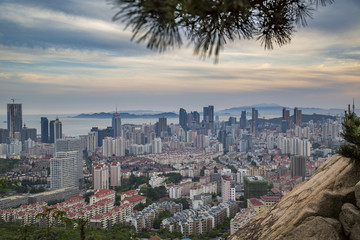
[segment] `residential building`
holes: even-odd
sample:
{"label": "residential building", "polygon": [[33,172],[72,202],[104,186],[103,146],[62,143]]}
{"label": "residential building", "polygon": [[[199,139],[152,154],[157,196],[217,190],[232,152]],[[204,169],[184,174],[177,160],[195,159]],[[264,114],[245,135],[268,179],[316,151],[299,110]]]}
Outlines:
{"label": "residential building", "polygon": [[119,161],[113,161],[110,166],[110,177],[111,179],[110,186],[113,187],[121,186],[121,166]]}
{"label": "residential building", "polygon": [[12,139],[19,139],[17,140],[21,141],[22,119],[22,104],[9,103],[8,105],[7,103],[7,123],[9,134],[9,138]]}
{"label": "residential building", "polygon": [[100,190],[101,189],[109,189],[109,170],[108,166],[104,163],[100,162],[96,162],[92,164],[93,170],[93,185],[94,189]]}

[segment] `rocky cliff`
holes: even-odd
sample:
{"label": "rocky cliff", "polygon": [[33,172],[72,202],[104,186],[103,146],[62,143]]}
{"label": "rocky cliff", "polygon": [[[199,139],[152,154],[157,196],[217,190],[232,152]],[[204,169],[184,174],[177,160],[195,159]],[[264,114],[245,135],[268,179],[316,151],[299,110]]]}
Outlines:
{"label": "rocky cliff", "polygon": [[360,164],[355,164],[348,159],[337,155],[335,155],[322,165],[309,180],[298,185],[288,194],[284,197],[268,211],[261,214],[240,229],[233,235],[228,238],[232,240],[254,239],[258,240],[293,239],[324,239],[328,240],[337,239],[355,239],[360,240]]}

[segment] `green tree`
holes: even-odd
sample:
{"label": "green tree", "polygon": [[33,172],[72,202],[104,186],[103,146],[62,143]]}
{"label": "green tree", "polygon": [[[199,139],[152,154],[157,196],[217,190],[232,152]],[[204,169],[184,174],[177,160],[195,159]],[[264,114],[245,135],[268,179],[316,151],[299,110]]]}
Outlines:
{"label": "green tree", "polygon": [[239,0],[228,1],[224,0],[213,1],[209,0],[154,0],[150,1],[134,0],[110,0],[116,8],[120,9],[113,17],[113,21],[120,21],[125,22],[126,26],[132,28],[133,35],[131,39],[140,42],[146,42],[148,48],[162,51],[183,45],[183,35],[190,41],[194,43],[194,53],[203,57],[209,57],[214,53],[216,62],[220,51],[226,43],[239,39],[250,39],[254,38],[262,44],[265,49],[272,49],[274,44],[281,46],[289,43],[297,25],[307,26],[307,18],[311,17],[318,4],[326,5],[333,2],[333,0]]}
{"label": "green tree", "polygon": [[354,113],[356,112],[352,112],[349,104],[347,113],[345,110],[345,118],[343,124],[342,122],[343,131],[342,136],[346,141],[347,143],[341,146],[339,150],[339,154],[344,155],[342,156],[347,157],[354,161],[360,164],[360,118]]}

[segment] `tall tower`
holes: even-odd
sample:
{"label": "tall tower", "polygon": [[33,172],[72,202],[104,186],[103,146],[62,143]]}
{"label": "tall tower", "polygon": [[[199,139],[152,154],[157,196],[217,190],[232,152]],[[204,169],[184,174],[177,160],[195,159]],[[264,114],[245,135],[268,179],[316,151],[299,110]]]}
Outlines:
{"label": "tall tower", "polygon": [[21,140],[22,118],[22,104],[15,104],[13,98],[13,103],[11,103],[7,104],[7,122],[9,134],[9,138],[12,139],[18,139],[20,142]]}
{"label": "tall tower", "polygon": [[112,126],[114,133],[114,138],[120,137],[122,136],[121,131],[121,120],[120,115],[117,111],[113,114],[112,121]]}
{"label": "tall tower", "polygon": [[181,108],[180,107],[179,114],[179,123],[181,127],[185,130],[187,129],[187,113],[185,109]]}
{"label": "tall tower", "polygon": [[54,120],[50,121],[50,143],[55,143],[57,139],[61,139],[62,137],[62,123],[57,117],[56,120]]}
{"label": "tall tower", "polygon": [[41,141],[44,143],[48,143],[49,141],[49,123],[47,118],[45,117],[41,117]]}
{"label": "tall tower", "polygon": [[294,109],[294,124],[301,127],[302,125],[302,110],[299,110],[296,106]]}
{"label": "tall tower", "polygon": [[245,129],[247,124],[246,123],[247,119],[246,121],[246,111],[241,111],[240,126],[241,129]]}
{"label": "tall tower", "polygon": [[251,132],[253,135],[257,135],[258,123],[258,110],[257,110],[254,108],[252,108],[252,119]]}
{"label": "tall tower", "polygon": [[206,123],[213,123],[214,121],[214,106],[212,105],[207,106],[209,107],[204,107],[203,110],[203,121]]}

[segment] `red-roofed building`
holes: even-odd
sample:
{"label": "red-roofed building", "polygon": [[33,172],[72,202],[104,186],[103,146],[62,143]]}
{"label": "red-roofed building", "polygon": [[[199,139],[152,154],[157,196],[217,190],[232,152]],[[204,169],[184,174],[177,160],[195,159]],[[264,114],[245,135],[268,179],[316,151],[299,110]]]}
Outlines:
{"label": "red-roofed building", "polygon": [[115,201],[115,192],[114,190],[106,189],[96,190],[95,194],[90,197],[90,203],[91,205],[95,203],[104,199],[111,199],[113,202],[114,205]]}
{"label": "red-roofed building", "polygon": [[257,215],[262,212],[266,209],[264,204],[263,202],[256,198],[251,198],[247,200],[247,207],[255,210],[257,214]]}
{"label": "red-roofed building", "polygon": [[138,195],[138,191],[134,190],[128,190],[128,191],[121,193],[117,194],[120,195],[121,199],[121,202],[124,198],[128,197],[131,197],[137,195]]}
{"label": "red-roofed building", "polygon": [[146,198],[144,196],[138,195],[134,195],[136,196],[129,197],[125,197],[123,201],[122,199],[122,204],[131,204],[133,207],[140,203],[146,204]]}
{"label": "red-roofed building", "polygon": [[270,207],[280,200],[281,197],[273,196],[269,196],[265,195],[260,197],[263,202],[264,203],[266,208]]}

